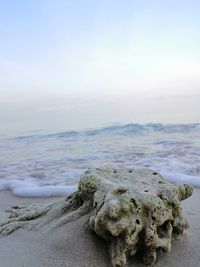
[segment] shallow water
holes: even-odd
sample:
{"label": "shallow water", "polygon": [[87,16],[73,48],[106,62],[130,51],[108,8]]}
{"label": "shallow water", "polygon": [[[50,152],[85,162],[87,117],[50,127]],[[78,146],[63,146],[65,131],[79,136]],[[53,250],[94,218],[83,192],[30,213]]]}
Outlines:
{"label": "shallow water", "polygon": [[200,187],[200,124],[173,125],[153,124],[147,124],[143,125],[135,124],[129,124],[127,125],[106,127],[101,129],[84,131],[72,131],[48,134],[36,134],[11,137],[1,137],[0,142],[0,190],[9,189],[15,194],[21,196],[41,196],[64,195],[75,190],[81,174],[89,167],[124,167],[144,166],[160,172],[166,178],[171,181],[186,182]]}

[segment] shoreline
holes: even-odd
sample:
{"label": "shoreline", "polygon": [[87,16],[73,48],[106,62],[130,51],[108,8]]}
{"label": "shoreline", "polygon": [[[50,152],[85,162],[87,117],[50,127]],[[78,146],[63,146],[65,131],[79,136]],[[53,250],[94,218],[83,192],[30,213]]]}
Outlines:
{"label": "shoreline", "polygon": [[[1,267],[67,267],[111,267],[106,244],[103,240],[88,229],[86,219],[84,216],[76,221],[66,224],[52,232],[44,232],[34,229],[31,231],[24,229],[19,230],[5,237],[0,239],[0,251]],[[180,241],[174,240],[172,244],[172,250],[170,254],[159,253],[155,266],[158,267],[195,267],[199,265],[200,257],[200,206],[199,202],[200,196],[200,188],[194,188],[194,192],[192,196],[186,200],[182,201],[183,213],[189,222],[190,228],[186,230]],[[29,205],[35,203],[47,203],[55,201],[63,197],[29,198],[16,197],[8,191],[0,191],[0,222],[5,220],[8,214],[5,210],[13,205],[20,204]],[[133,257],[127,267],[133,266],[138,267],[144,266],[138,260]]]}

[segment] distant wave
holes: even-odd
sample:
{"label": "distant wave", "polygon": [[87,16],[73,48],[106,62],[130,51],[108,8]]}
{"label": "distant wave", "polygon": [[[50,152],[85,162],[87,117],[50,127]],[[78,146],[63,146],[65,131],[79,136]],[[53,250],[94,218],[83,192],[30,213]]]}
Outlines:
{"label": "distant wave", "polygon": [[131,134],[131,133],[136,134],[143,134],[151,132],[175,133],[180,133],[196,131],[200,131],[200,123],[184,124],[169,124],[155,123],[139,124],[129,123],[131,124],[120,125],[116,125],[105,127],[99,129],[95,129],[79,131],[68,131],[55,133],[43,134],[38,134],[26,135],[18,136],[10,139],[23,140],[28,139],[35,140],[39,138],[47,139],[45,138],[61,138],[70,137],[81,136],[90,135],[90,136],[94,135],[114,133],[118,134],[122,134],[126,133]]}

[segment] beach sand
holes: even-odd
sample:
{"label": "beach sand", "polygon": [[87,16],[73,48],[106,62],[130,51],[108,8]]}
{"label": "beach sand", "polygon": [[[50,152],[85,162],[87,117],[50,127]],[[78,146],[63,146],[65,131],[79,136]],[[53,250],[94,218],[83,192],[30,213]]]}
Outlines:
{"label": "beach sand", "polygon": [[[90,231],[87,226],[87,218],[83,216],[78,220],[67,224],[50,232],[44,232],[34,229],[30,231],[21,229],[5,237],[0,239],[0,267],[88,267],[111,267],[107,244],[99,237]],[[183,213],[188,219],[190,227],[184,234],[180,241],[173,241],[171,254],[167,254],[159,253],[155,267],[196,267],[200,266],[200,189],[195,189],[192,197],[182,202]],[[2,191],[0,194],[0,223],[9,215],[4,211],[13,205],[19,204],[23,204],[27,205],[33,203],[48,203],[56,200],[60,198],[21,198],[13,196],[9,191]],[[129,267],[131,266],[140,267],[144,266],[136,259],[132,257],[130,264],[126,265]]]}

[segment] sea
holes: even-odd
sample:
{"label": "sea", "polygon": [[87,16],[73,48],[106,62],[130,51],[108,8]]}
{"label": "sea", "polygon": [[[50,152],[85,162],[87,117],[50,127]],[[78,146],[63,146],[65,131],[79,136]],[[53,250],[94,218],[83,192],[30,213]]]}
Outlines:
{"label": "sea", "polygon": [[171,124],[149,123],[147,124],[131,124],[110,126],[102,128],[77,131],[69,131],[45,133],[37,132],[13,136],[8,136],[4,135],[0,136],[0,190],[10,190],[14,195],[24,197],[38,197],[61,196],[74,192],[77,188],[80,177],[87,168],[106,167],[120,168],[147,167],[162,174],[167,180],[178,183],[187,183],[200,188],[200,123],[186,124]]}

